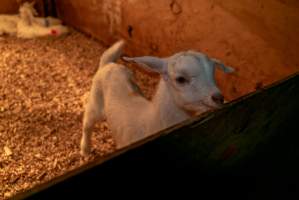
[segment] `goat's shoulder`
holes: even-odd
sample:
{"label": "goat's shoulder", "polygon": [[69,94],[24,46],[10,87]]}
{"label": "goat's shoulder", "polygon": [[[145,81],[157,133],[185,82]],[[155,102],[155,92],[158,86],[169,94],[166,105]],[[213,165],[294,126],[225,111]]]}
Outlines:
{"label": "goat's shoulder", "polygon": [[121,64],[110,62],[112,63],[109,63],[99,69],[99,71],[101,71],[106,74],[109,73],[128,73],[128,71],[130,71],[128,68]]}
{"label": "goat's shoulder", "polygon": [[132,72],[126,67],[123,65],[116,63],[110,63],[106,65],[101,67],[100,67],[93,79],[94,79],[94,81],[100,80],[110,82],[114,80],[126,79],[131,76]]}

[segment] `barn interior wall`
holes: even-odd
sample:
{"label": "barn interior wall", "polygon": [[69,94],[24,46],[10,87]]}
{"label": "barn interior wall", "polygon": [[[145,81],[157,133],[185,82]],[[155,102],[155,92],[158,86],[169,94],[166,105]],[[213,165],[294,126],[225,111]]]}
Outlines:
{"label": "barn interior wall", "polygon": [[220,71],[216,75],[220,86],[228,99],[233,99],[241,96],[262,86],[267,85],[295,72],[299,71],[299,58],[297,54],[299,50],[299,2],[295,0],[247,0],[239,1],[229,0],[225,1],[217,0],[165,0],[161,1],[141,0],[132,0],[128,1],[120,0],[111,1],[107,0],[61,0],[56,2],[59,15],[69,24],[109,44],[121,37],[127,39],[128,43],[127,53],[133,55],[142,55],[146,54],[166,56],[178,51],[192,49],[201,51],[222,60],[225,64],[233,66],[237,72],[234,76],[222,76]]}
{"label": "barn interior wall", "polygon": [[18,5],[17,0],[1,0],[0,7],[0,14],[9,13],[7,14],[11,13],[15,13],[17,11],[18,7]]}
{"label": "barn interior wall", "polygon": [[[229,76],[223,76],[220,71],[216,73],[217,81],[229,100],[234,99],[263,86],[272,83],[289,75],[299,71],[299,58],[297,54],[299,50],[299,13],[299,2],[295,0],[247,0],[239,1],[229,0],[225,1],[217,0],[164,0],[158,1],[140,0],[55,0],[59,17],[63,19],[65,23],[93,36],[106,44],[110,44],[121,37],[128,41],[126,53],[130,55],[149,55],[167,56],[179,51],[190,49],[201,51],[219,59],[236,69],[236,74]],[[0,8],[1,12],[11,12],[15,9],[17,0],[2,0]]]}

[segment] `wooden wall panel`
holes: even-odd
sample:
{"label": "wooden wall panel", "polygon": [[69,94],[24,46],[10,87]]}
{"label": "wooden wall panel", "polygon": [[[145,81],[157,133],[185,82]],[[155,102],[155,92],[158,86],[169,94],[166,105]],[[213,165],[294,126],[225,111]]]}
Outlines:
{"label": "wooden wall panel", "polygon": [[18,9],[18,5],[17,0],[1,0],[0,5],[0,14],[9,13],[16,13]]}
{"label": "wooden wall panel", "polygon": [[294,0],[245,0],[241,1],[229,0],[225,1],[217,0],[161,0],[157,1],[145,0],[60,0],[56,2],[59,15],[65,22],[97,38],[105,43],[110,44],[121,37],[128,40],[127,53],[133,55],[143,55],[147,54],[165,56],[181,50],[193,49],[201,51],[219,59],[235,68],[237,72],[234,76],[225,76],[220,72],[216,73],[217,81],[228,100],[234,99],[253,91],[257,88],[267,85],[299,71],[299,42],[298,38],[299,32],[299,2]]}

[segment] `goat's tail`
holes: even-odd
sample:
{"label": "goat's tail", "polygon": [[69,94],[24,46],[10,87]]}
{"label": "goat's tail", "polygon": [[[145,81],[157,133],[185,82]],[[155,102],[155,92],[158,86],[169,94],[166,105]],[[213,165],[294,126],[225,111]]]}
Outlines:
{"label": "goat's tail", "polygon": [[125,44],[125,41],[123,40],[119,40],[119,41],[115,43],[102,54],[99,67],[101,68],[102,67],[111,62],[114,62],[121,56],[123,48]]}

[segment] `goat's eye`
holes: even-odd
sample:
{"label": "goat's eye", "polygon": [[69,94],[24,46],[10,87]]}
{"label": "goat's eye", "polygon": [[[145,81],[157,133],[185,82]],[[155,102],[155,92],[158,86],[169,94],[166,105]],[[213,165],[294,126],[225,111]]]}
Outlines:
{"label": "goat's eye", "polygon": [[188,83],[188,80],[185,78],[181,76],[176,78],[176,82],[180,84],[184,84]]}

